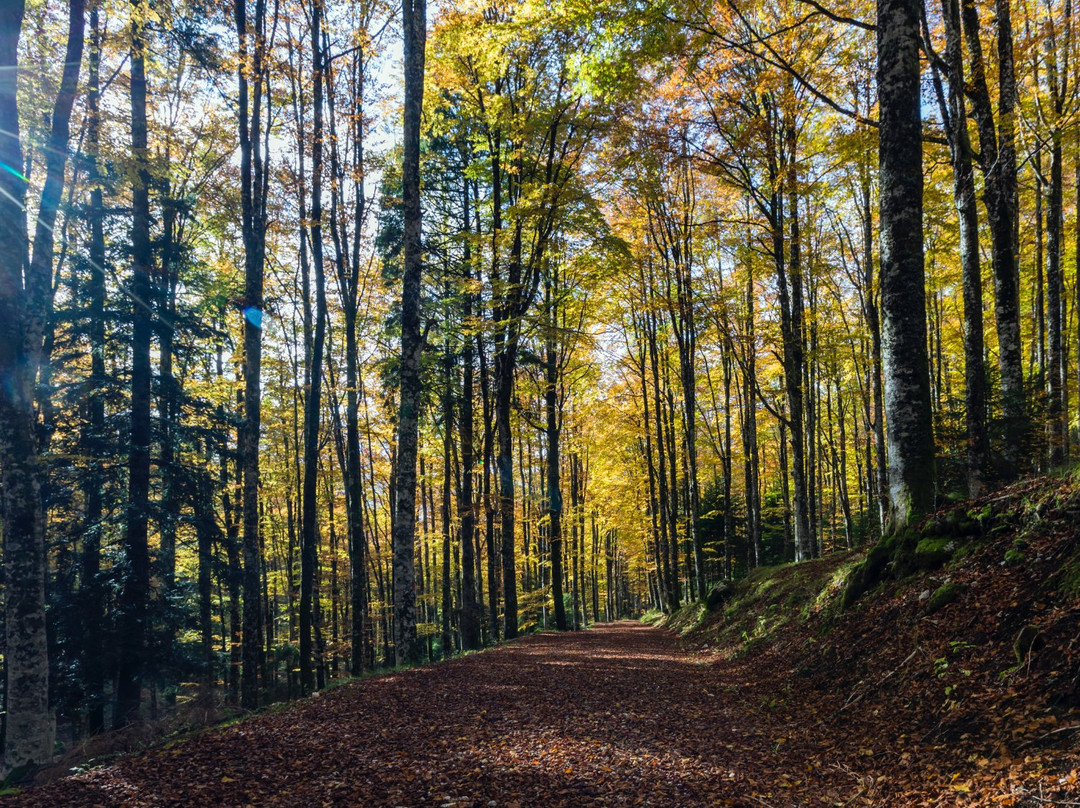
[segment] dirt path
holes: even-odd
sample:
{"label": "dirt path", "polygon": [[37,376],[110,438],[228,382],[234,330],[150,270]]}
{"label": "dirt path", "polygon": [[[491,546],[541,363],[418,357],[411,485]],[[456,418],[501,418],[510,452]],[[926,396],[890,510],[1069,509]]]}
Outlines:
{"label": "dirt path", "polygon": [[749,797],[757,785],[747,778],[747,766],[770,751],[773,742],[750,722],[732,688],[725,688],[714,669],[680,652],[670,632],[620,622],[580,633],[529,637],[494,650],[333,690],[281,712],[259,716],[227,729],[211,731],[188,742],[135,757],[28,792],[2,804],[26,806],[424,806],[500,808],[546,806],[629,805],[685,806],[762,804]]}

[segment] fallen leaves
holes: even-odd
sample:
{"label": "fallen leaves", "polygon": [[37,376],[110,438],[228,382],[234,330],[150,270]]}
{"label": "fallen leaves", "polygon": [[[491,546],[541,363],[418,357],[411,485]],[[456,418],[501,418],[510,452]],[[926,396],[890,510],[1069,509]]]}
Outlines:
{"label": "fallen leaves", "polygon": [[[669,632],[626,623],[565,635],[540,635],[436,666],[373,678],[250,720],[3,800],[0,805],[54,808],[73,806],[441,806],[445,808],[577,808],[585,806],[1026,806],[1080,803],[1080,712],[1072,676],[1080,669],[1077,604],[1047,600],[1043,584],[1054,570],[997,565],[1012,537],[1003,534],[947,573],[965,585],[963,598],[928,618],[902,584],[875,597],[807,644],[807,625],[793,624],[751,653],[682,647]],[[1065,559],[1076,542],[1073,525],[1045,519],[1028,544],[1039,557]],[[1011,640],[1036,614],[1047,648],[1023,667],[1014,667]]]}

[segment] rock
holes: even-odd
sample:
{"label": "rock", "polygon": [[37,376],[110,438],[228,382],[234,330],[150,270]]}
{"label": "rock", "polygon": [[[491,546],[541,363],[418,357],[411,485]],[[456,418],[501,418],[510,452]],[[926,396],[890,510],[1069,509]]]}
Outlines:
{"label": "rock", "polygon": [[919,601],[926,601],[931,597],[931,593],[929,589],[922,591],[919,596]]}
{"label": "rock", "polygon": [[706,607],[709,612],[714,612],[730,599],[734,592],[734,586],[729,582],[720,582],[711,589],[706,599]]}

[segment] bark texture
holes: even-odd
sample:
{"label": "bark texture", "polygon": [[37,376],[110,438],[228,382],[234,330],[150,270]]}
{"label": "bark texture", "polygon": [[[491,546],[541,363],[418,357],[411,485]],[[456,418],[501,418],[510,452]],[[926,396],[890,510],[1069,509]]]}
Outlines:
{"label": "bark texture", "polygon": [[920,8],[919,0],[879,0],[877,8],[878,36],[878,83],[881,120],[879,147],[882,325],[884,392],[889,464],[890,527],[897,530],[931,509],[934,501],[934,456],[927,347],[922,218],[922,173],[919,52]]}
{"label": "bark texture", "polygon": [[421,650],[417,641],[414,551],[416,511],[416,474],[420,385],[420,360],[424,339],[421,329],[422,258],[419,153],[426,38],[426,0],[403,0],[405,98],[404,105],[403,168],[404,268],[402,282],[402,325],[399,410],[397,440],[397,469],[395,484],[395,517],[393,527],[393,584],[395,657],[397,664],[419,661]]}

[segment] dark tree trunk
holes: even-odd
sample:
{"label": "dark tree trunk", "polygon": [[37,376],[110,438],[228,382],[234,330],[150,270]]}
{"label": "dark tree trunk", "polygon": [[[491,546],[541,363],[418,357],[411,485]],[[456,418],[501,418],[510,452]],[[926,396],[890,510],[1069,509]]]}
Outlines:
{"label": "dark tree trunk", "polygon": [[[441,517],[442,537],[441,592],[441,629],[442,659],[451,656],[453,648],[452,621],[451,557],[452,531],[452,508],[451,504],[452,488],[452,434],[454,417],[453,378],[453,359],[449,337],[444,340],[444,385],[442,406],[444,423],[443,428],[443,455]],[[450,296],[449,279],[445,285],[446,298]]]}
{"label": "dark tree trunk", "polygon": [[485,511],[485,526],[486,556],[488,579],[487,605],[488,609],[488,628],[491,642],[497,641],[499,635],[498,602],[499,580],[497,558],[497,538],[495,528],[495,510],[492,487],[492,471],[494,447],[494,426],[491,399],[489,372],[481,334],[476,336],[479,358],[482,405],[484,421],[483,450],[483,496]]}
{"label": "dark tree trunk", "polygon": [[313,623],[317,610],[314,602],[316,569],[318,561],[318,510],[317,491],[322,382],[327,313],[323,256],[322,207],[324,69],[322,55],[322,0],[313,0],[311,12],[311,41],[313,64],[313,99],[312,170],[310,218],[310,243],[315,282],[315,321],[308,376],[309,382],[304,410],[304,430],[301,550],[300,554],[301,570],[299,617],[300,632],[299,643],[301,691],[306,695],[315,688],[313,661]]}
{"label": "dark tree trunk", "polygon": [[[255,0],[255,20],[250,25],[247,16],[247,0],[235,0],[234,15],[239,44],[238,91],[238,115],[241,185],[241,217],[245,272],[243,308],[244,321],[243,418],[239,449],[243,517],[242,550],[243,626],[241,702],[245,709],[254,709],[259,703],[259,669],[263,653],[259,537],[259,449],[261,426],[261,375],[263,299],[263,273],[265,258],[265,229],[266,171],[261,147],[265,46],[265,0]],[[253,80],[253,92],[248,87]]]}
{"label": "dark tree trunk", "polygon": [[[477,579],[475,565],[478,560],[475,550],[475,526],[476,506],[473,487],[474,467],[474,342],[467,334],[464,341],[462,358],[463,368],[460,427],[462,477],[459,504],[462,588],[461,617],[460,625],[463,649],[472,650],[480,647],[481,606],[477,597]],[[463,231],[466,235],[463,260],[465,289],[463,297],[463,321],[467,323],[472,320],[474,307],[474,293],[471,288],[472,274],[470,235],[469,184],[466,178],[462,185],[463,217]]]}
{"label": "dark tree trunk", "polygon": [[148,541],[151,429],[151,343],[154,313],[157,301],[153,280],[149,187],[150,183],[147,126],[147,86],[145,68],[147,46],[143,15],[142,0],[134,0],[131,26],[130,75],[131,142],[135,171],[132,190],[132,274],[131,287],[133,324],[130,416],[131,420],[128,468],[128,498],[124,549],[126,569],[120,599],[120,632],[115,724],[122,726],[138,720],[143,675],[145,671],[150,570]]}
{"label": "dark tree trunk", "polygon": [[1060,130],[1055,130],[1051,135],[1051,154],[1049,190],[1047,201],[1047,302],[1050,314],[1048,322],[1049,361],[1048,365],[1049,387],[1048,416],[1049,438],[1049,460],[1051,467],[1063,463],[1066,428],[1062,402],[1063,383],[1067,377],[1062,370],[1062,294],[1063,276],[1061,263],[1064,241],[1062,206],[1063,202],[1062,147]]}
{"label": "dark tree trunk", "polygon": [[555,339],[556,317],[551,278],[545,286],[548,321],[548,332],[545,339],[546,356],[544,397],[545,401],[547,453],[546,458],[546,496],[548,507],[548,522],[547,531],[551,565],[552,594],[556,628],[562,632],[568,629],[563,591],[562,497],[560,481],[560,427],[558,415],[558,362]]}
{"label": "dark tree trunk", "polygon": [[948,73],[948,96],[946,101],[938,86],[939,100],[947,128],[954,178],[953,196],[959,217],[960,255],[963,281],[964,309],[965,401],[967,438],[967,476],[969,496],[978,497],[984,488],[989,467],[989,441],[986,425],[986,377],[984,363],[983,297],[978,238],[978,219],[975,184],[963,88],[964,76],[960,13],[958,0],[943,0],[942,9],[946,34],[946,66]]}
{"label": "dark tree trunk", "polygon": [[[25,206],[27,183],[17,171],[8,171],[0,180],[0,375],[7,380],[0,387],[0,465],[3,518],[5,595],[5,671],[4,772],[45,763],[52,757],[52,720],[49,710],[47,627],[45,612],[45,528],[40,486],[44,483],[35,432],[34,387],[43,362],[42,337],[51,302],[52,226],[47,227],[48,245],[35,243],[34,258],[30,258]],[[69,5],[69,31],[65,69],[53,112],[46,182],[39,209],[39,237],[42,217],[53,222],[62,187],[70,116],[81,59],[84,22],[82,3],[77,0]],[[0,132],[0,162],[9,167],[23,166],[18,106],[16,98],[18,42],[24,15],[23,2],[0,2]]]}
{"label": "dark tree trunk", "polygon": [[404,265],[402,283],[402,324],[399,410],[397,440],[397,465],[395,485],[395,518],[393,528],[394,638],[396,664],[419,661],[420,653],[416,631],[415,578],[414,561],[417,445],[420,398],[420,360],[424,339],[421,329],[422,257],[419,154],[426,37],[426,0],[403,0],[405,98],[404,102],[403,169]]}
{"label": "dark tree trunk", "polygon": [[981,43],[981,28],[974,0],[961,0],[960,15],[969,53],[970,75],[966,86],[978,132],[980,165],[985,179],[984,199],[991,236],[1003,414],[1005,429],[1003,445],[1003,474],[1007,480],[1018,475],[1019,454],[1025,427],[1019,317],[1017,225],[1017,171],[1014,139],[1016,91],[1012,49],[1011,13],[1008,0],[995,0],[998,58],[999,98],[996,127],[987,83],[985,63]]}
{"label": "dark tree trunk", "polygon": [[[673,611],[678,609],[680,605],[677,556],[675,548],[677,541],[676,535],[669,535],[669,492],[662,412],[663,406],[660,390],[660,376],[655,315],[650,311],[645,318],[645,327],[652,378],[652,392],[655,405],[653,415],[658,462],[657,475],[658,501],[658,517],[660,525],[660,541],[666,556],[667,578],[665,583],[668,607]],[[650,429],[647,423],[645,428]]]}
{"label": "dark tree trunk", "polygon": [[82,663],[84,668],[84,685],[88,704],[87,729],[91,735],[104,732],[104,668],[101,654],[105,605],[102,583],[99,579],[103,531],[106,446],[104,442],[106,369],[105,360],[105,310],[106,294],[105,271],[104,208],[101,186],[100,113],[100,73],[102,37],[98,7],[95,3],[90,12],[91,46],[88,62],[88,95],[87,150],[89,158],[90,202],[87,212],[90,228],[89,255],[90,269],[88,287],[89,307],[88,318],[91,353],[91,372],[88,391],[90,472],[86,486],[86,512],[82,551],[83,637]]}

